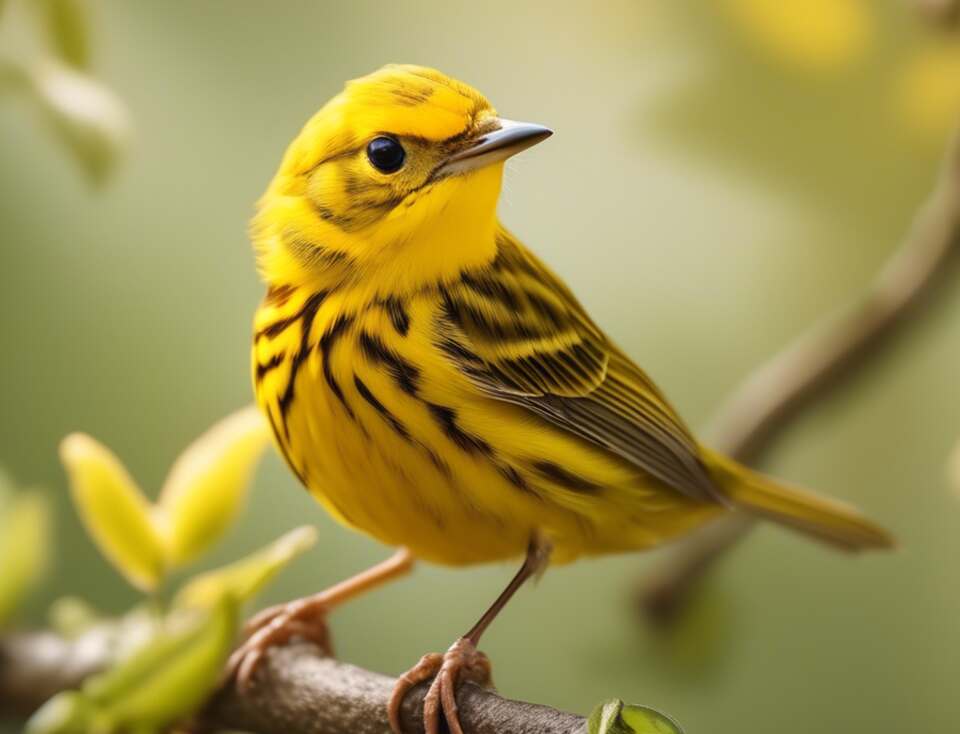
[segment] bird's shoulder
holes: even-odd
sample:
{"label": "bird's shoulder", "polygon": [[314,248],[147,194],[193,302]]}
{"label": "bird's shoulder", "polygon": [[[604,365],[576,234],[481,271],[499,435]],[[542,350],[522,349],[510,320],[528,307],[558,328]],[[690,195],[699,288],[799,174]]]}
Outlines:
{"label": "bird's shoulder", "polygon": [[497,257],[487,266],[463,272],[458,280],[439,290],[441,316],[438,320],[436,340],[449,359],[487,396],[521,406],[547,422],[615,454],[681,492],[700,499],[717,498],[713,484],[701,460],[699,446],[687,427],[651,379],[596,325],[567,285],[528,249],[505,231],[500,231]]}
{"label": "bird's shoulder", "polygon": [[489,264],[463,271],[459,278],[439,288],[439,345],[469,371],[471,364],[482,367],[496,383],[496,389],[521,395],[540,396],[550,394],[572,396],[588,394],[605,380],[611,348],[609,341],[563,281],[530,251],[504,230],[498,234],[498,254]]}

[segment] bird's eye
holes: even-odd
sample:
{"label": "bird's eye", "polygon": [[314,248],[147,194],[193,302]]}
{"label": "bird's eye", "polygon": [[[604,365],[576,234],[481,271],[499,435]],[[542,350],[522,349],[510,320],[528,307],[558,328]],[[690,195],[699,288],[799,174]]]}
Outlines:
{"label": "bird's eye", "polygon": [[367,145],[367,155],[372,165],[383,173],[393,173],[401,168],[405,159],[405,152],[401,144],[393,138],[382,136],[374,139]]}

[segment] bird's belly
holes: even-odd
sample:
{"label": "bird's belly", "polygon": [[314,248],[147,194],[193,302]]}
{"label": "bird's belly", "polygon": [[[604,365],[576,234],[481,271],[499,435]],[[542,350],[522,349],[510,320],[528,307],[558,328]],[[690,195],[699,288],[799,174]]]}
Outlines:
{"label": "bird's belly", "polygon": [[484,562],[520,556],[525,550],[531,534],[530,527],[469,501],[472,492],[463,485],[468,483],[451,468],[439,468],[422,449],[375,423],[368,425],[340,416],[334,404],[318,409],[318,399],[309,410],[293,411],[289,419],[291,430],[308,437],[297,456],[291,457],[312,494],[335,516],[348,525],[366,533],[389,545],[409,547],[418,558],[439,563],[454,565]]}
{"label": "bird's belly", "polygon": [[[511,558],[524,554],[533,530],[531,523],[510,515],[510,502],[497,502],[497,476],[491,476],[483,457],[459,456],[453,460],[439,447],[435,451],[413,435],[417,427],[404,428],[401,433],[366,403],[351,380],[338,378],[335,389],[325,377],[320,356],[307,358],[296,373],[294,396],[283,413],[279,415],[289,375],[277,374],[276,385],[266,378],[257,385],[258,401],[271,420],[280,450],[305,486],[336,519],[389,545],[408,547],[420,559],[451,565],[478,563]],[[476,502],[478,495],[491,501]]]}

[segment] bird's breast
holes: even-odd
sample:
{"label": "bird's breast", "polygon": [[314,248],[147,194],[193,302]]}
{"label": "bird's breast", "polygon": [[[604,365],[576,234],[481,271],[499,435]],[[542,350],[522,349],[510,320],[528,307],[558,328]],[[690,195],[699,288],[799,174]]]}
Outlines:
{"label": "bird's breast", "polygon": [[438,316],[438,301],[429,298],[385,299],[354,308],[337,293],[280,291],[270,291],[256,315],[253,354],[253,378],[258,402],[270,421],[281,453],[303,483],[336,518],[391,545],[407,545],[422,558],[450,564],[486,561],[522,555],[533,531],[538,502],[516,486],[517,476],[495,449],[487,431],[467,424],[463,417],[475,395],[471,385],[436,349],[433,325]]}

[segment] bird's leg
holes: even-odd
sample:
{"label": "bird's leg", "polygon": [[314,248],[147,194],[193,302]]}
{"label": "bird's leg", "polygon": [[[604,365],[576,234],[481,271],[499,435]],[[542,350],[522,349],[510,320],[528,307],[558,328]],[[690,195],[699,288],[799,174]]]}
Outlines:
{"label": "bird's leg", "polygon": [[245,626],[246,639],[232,654],[227,664],[227,677],[235,676],[238,686],[243,689],[249,686],[258,665],[269,648],[285,644],[293,637],[298,636],[316,644],[327,656],[333,653],[326,617],[333,608],[363,593],[409,572],[415,560],[409,550],[401,548],[390,558],[317,594],[268,608],[254,616]]}
{"label": "bird's leg", "polygon": [[433,677],[433,681],[424,698],[423,717],[425,734],[439,734],[441,714],[445,720],[450,734],[463,734],[458,715],[456,691],[460,683],[470,681],[486,687],[492,685],[490,662],[486,655],[476,648],[482,635],[515,593],[527,580],[541,572],[549,561],[551,546],[544,540],[538,537],[531,541],[523,565],[496,600],[472,628],[443,654],[431,653],[426,655],[412,668],[398,678],[388,705],[388,716],[393,734],[403,734],[400,719],[401,705],[407,693],[418,684]]}

